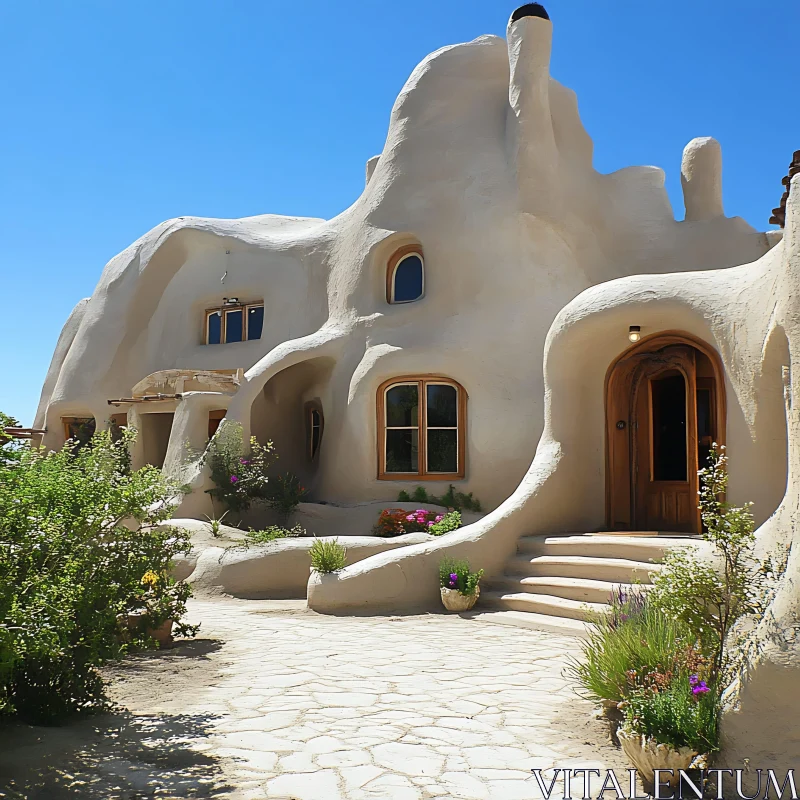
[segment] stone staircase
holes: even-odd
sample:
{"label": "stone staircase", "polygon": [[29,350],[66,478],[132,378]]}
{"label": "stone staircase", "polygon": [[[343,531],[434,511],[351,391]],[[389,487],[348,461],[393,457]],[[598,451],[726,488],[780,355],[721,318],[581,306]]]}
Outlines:
{"label": "stone staircase", "polygon": [[519,539],[516,555],[509,560],[504,576],[483,583],[477,618],[487,621],[578,634],[586,633],[586,623],[593,615],[608,610],[610,596],[614,587],[630,588],[634,582],[646,587],[651,583],[651,574],[660,569],[660,562],[668,549],[694,542],[699,536],[642,531],[619,533],[596,533],[526,536]]}

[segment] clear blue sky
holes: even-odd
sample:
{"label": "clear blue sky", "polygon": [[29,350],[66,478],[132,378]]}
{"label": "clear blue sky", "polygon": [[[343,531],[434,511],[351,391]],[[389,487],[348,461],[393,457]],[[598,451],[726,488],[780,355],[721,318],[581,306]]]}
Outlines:
{"label": "clear blue sky", "polygon": [[[356,0],[307,4],[272,0],[69,0],[0,0],[0,392],[0,408],[30,425],[48,364],[62,325],[77,300],[90,295],[106,261],[164,219],[185,215],[228,217],[273,213],[331,217],[350,205],[362,190],[365,159],[381,151],[392,102],[415,65],[430,51],[486,33],[502,34],[515,3],[492,0],[406,0],[401,4]],[[646,2],[639,0],[549,0],[546,4],[555,25],[552,75],[577,91],[583,120],[595,143],[595,168],[605,172],[637,163],[665,167],[673,204],[680,217],[679,163],[683,146],[696,135],[713,135],[723,143],[725,210],[764,230],[793,150],[800,148],[796,35],[800,27],[798,0]]]}

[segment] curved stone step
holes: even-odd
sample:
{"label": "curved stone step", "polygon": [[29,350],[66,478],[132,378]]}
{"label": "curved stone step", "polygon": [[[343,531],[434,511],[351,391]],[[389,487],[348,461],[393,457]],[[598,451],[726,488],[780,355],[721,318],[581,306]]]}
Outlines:
{"label": "curved stone step", "polygon": [[645,537],[618,535],[588,534],[557,536],[530,536],[519,538],[517,550],[520,555],[546,555],[550,556],[567,555],[594,557],[620,558],[649,563],[661,561],[666,551],[677,547],[696,546],[701,542],[698,538],[688,535],[684,537],[675,536],[663,537],[659,536]]}
{"label": "curved stone step", "polygon": [[613,590],[620,587],[629,592],[635,589],[631,584],[584,578],[548,576],[507,576],[487,583],[487,588],[491,591],[500,591],[508,593],[519,593],[544,594],[561,597],[582,602],[608,603]]}
{"label": "curved stone step", "polygon": [[661,567],[657,564],[643,562],[619,558],[605,558],[565,555],[567,556],[536,556],[532,557],[518,556],[510,560],[506,571],[514,575],[582,578],[619,583],[650,583],[650,573],[658,571]]}
{"label": "curved stone step", "polygon": [[609,605],[600,603],[588,603],[550,595],[525,593],[525,592],[514,593],[494,592],[481,593],[481,601],[485,606],[518,611],[523,611],[556,617],[565,617],[590,622],[592,618],[609,610]]}

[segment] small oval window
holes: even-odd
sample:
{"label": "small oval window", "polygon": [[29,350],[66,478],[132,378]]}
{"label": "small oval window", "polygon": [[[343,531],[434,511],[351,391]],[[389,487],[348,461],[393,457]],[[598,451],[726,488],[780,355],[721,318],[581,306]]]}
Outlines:
{"label": "small oval window", "polygon": [[421,253],[413,251],[407,252],[394,260],[394,264],[390,266],[389,295],[388,299],[390,303],[403,303],[415,301],[422,297],[424,292],[424,265]]}

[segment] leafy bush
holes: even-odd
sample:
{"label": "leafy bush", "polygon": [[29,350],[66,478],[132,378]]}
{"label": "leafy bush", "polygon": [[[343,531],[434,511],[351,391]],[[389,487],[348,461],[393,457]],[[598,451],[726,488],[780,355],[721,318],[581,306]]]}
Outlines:
{"label": "leafy bush", "polygon": [[462,520],[460,512],[453,511],[443,516],[437,517],[433,523],[428,523],[428,531],[431,535],[440,536],[455,530],[462,526]]}
{"label": "leafy bush", "polygon": [[701,753],[711,753],[718,749],[718,703],[716,691],[696,676],[683,674],[663,688],[651,688],[638,690],[623,704],[626,722],[624,728],[627,732],[652,737],[658,742],[677,748],[687,746]]}
{"label": "leafy bush", "polygon": [[581,645],[581,657],[571,660],[567,670],[591,699],[621,701],[643,685],[648,685],[651,675],[668,674],[689,674],[689,670],[699,670],[701,656],[696,655],[694,634],[686,623],[666,615],[649,601],[641,591],[627,592],[617,589],[611,597],[611,612],[594,620],[596,624]]}
{"label": "leafy bush", "polygon": [[288,520],[297,507],[308,495],[306,488],[301,485],[298,476],[288,472],[274,479],[272,489],[269,493],[268,506],[280,514],[284,521]]}
{"label": "leafy bush", "polygon": [[[147,628],[154,628],[167,619],[176,619],[175,634],[192,635],[196,629],[180,623],[191,588],[170,578],[172,558],[190,548],[188,533],[159,524],[168,519],[180,488],[151,465],[132,472],[128,449],[136,434],[130,429],[115,443],[109,432],[96,433],[89,446],[74,450],[70,441],[58,452],[45,452],[20,443],[0,444],[0,601],[0,710],[48,723],[73,713],[98,710],[104,703],[103,682],[96,669],[131,646],[148,643]],[[134,632],[132,640],[125,644],[118,619],[137,609],[145,610],[145,628]]]}
{"label": "leafy bush", "polygon": [[290,529],[279,526],[270,526],[262,530],[255,530],[251,529],[245,536],[244,546],[247,547],[255,545],[265,544],[280,539],[302,537],[307,535],[306,530],[299,525],[297,525]]}
{"label": "leafy bush", "polygon": [[482,510],[480,501],[470,493],[455,492],[455,487],[451,484],[445,494],[441,496],[430,495],[423,486],[417,486],[412,495],[404,490],[399,491],[397,502],[416,502],[442,506],[452,510],[464,510],[478,512]]}
{"label": "leafy bush", "polygon": [[472,572],[469,562],[465,560],[457,560],[448,557],[441,561],[439,567],[440,587],[458,590],[461,594],[468,595],[474,594],[483,575],[483,570]]}
{"label": "leafy bush", "polygon": [[262,445],[252,436],[248,454],[244,451],[242,425],[227,420],[216,432],[201,459],[201,463],[209,465],[211,478],[216,485],[210,492],[213,498],[218,499],[230,510],[236,512],[247,510],[255,502],[268,502],[271,498],[268,471],[276,457],[272,441]]}
{"label": "leafy bush", "polygon": [[312,568],[319,573],[331,573],[341,569],[346,565],[346,548],[340,543],[338,539],[323,539],[315,538],[310,550],[311,564]]}
{"label": "leafy bush", "polygon": [[713,564],[701,561],[690,551],[679,549],[666,554],[661,572],[654,579],[653,601],[667,614],[679,618],[688,625],[712,656],[715,678],[728,667],[725,649],[726,638],[737,621],[744,615],[762,610],[758,601],[763,576],[753,555],[754,535],[754,521],[749,504],[736,508],[721,500],[727,489],[727,458],[722,447],[713,444],[709,459],[709,466],[699,472],[701,482],[700,507],[704,529],[703,538],[712,543],[719,562],[719,569]]}

